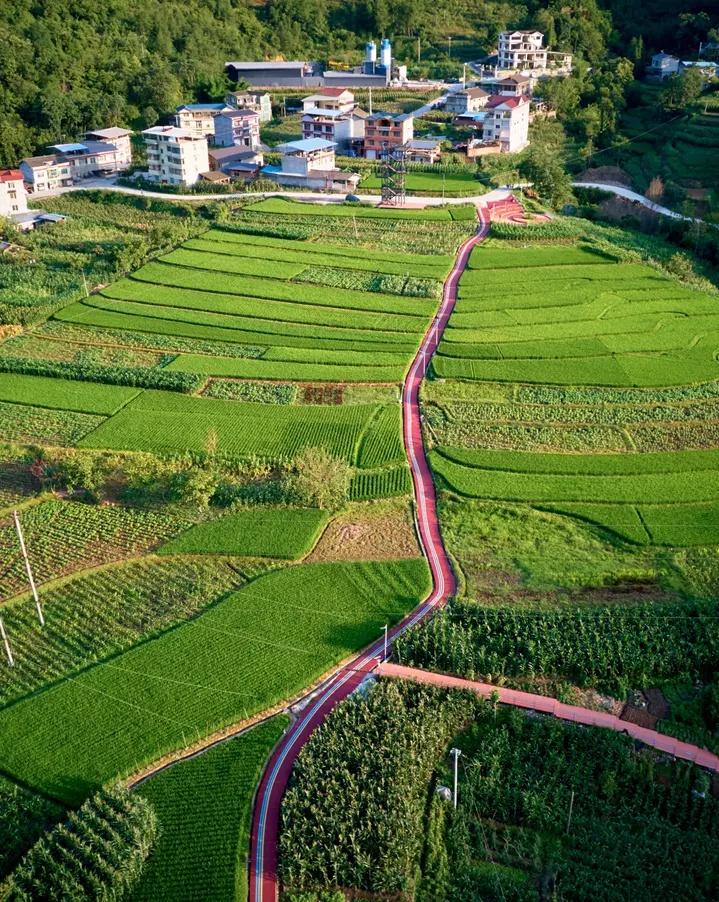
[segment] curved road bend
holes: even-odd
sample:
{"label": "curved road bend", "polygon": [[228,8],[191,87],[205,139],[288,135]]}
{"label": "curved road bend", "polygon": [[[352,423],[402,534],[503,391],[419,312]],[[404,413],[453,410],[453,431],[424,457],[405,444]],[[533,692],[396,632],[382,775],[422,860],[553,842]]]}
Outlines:
{"label": "curved road bend", "polygon": [[[269,758],[256,795],[253,816],[250,863],[250,902],[275,902],[278,895],[277,862],[280,804],[294,761],[316,727],[323,722],[334,706],[354,691],[366,676],[376,668],[383,649],[381,637],[334,674],[306,707],[298,719],[288,730]],[[453,269],[445,283],[442,302],[405,379],[402,396],[404,443],[407,451],[413,479],[419,537],[432,574],[433,588],[427,599],[390,632],[390,638],[414,624],[447,599],[455,589],[455,579],[441,539],[436,509],[434,485],[423,447],[418,398],[419,387],[456,302],[458,281],[466,266],[472,248],[488,234],[489,225],[480,209],[478,232],[460,247]]]}

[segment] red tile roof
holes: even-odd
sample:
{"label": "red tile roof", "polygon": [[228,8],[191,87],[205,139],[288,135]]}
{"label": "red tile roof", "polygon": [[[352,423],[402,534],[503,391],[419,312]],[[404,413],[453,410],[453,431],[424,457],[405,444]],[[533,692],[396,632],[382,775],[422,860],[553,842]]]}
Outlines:
{"label": "red tile roof", "polygon": [[510,109],[516,108],[529,102],[529,98],[524,95],[514,96],[516,95],[493,95],[487,102],[486,107],[489,109],[502,105]]}
{"label": "red tile roof", "polygon": [[25,178],[24,177],[21,171],[16,169],[10,169],[6,170],[0,170],[0,182],[21,181]]}
{"label": "red tile roof", "polygon": [[338,97],[345,93],[348,90],[345,88],[338,88],[324,87],[319,92],[321,95],[333,97]]}

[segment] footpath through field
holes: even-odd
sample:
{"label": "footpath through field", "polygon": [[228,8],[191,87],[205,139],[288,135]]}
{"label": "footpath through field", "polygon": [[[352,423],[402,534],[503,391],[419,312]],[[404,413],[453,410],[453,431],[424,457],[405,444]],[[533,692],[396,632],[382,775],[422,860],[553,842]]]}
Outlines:
{"label": "footpath through field", "polygon": [[630,723],[610,714],[561,703],[556,699],[414,668],[383,662],[375,670],[376,674],[447,688],[465,689],[487,698],[493,693],[498,693],[500,703],[553,715],[560,719],[590,726],[600,727],[627,734],[649,746],[678,758],[692,762],[700,766],[719,772],[719,756],[697,746],[677,740],[673,737]]}
{"label": "footpath through field", "polygon": [[[275,902],[278,895],[277,862],[280,804],[295,760],[315,729],[336,705],[356,689],[368,673],[375,672],[383,652],[383,638],[378,640],[334,674],[311,699],[270,756],[257,792],[253,814],[250,866],[250,902]],[[435,607],[445,602],[455,589],[454,576],[439,533],[434,485],[423,446],[418,398],[419,388],[455,304],[459,279],[466,266],[473,247],[488,234],[489,226],[480,209],[478,232],[460,247],[453,269],[445,283],[442,302],[406,377],[402,391],[403,435],[413,478],[419,538],[432,573],[433,589],[425,601],[390,632],[389,639],[421,620]]]}

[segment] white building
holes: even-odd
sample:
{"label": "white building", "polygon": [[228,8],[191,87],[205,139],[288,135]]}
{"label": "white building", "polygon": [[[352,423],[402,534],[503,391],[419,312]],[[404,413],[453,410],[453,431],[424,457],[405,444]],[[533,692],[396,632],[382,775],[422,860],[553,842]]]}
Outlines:
{"label": "white building", "polygon": [[349,90],[338,88],[324,88],[319,93],[303,98],[302,135],[303,139],[320,138],[334,142],[343,153],[353,149],[360,153],[365,133],[365,124],[368,114],[357,107],[354,96]]}
{"label": "white building", "polygon": [[221,113],[229,111],[230,108],[223,103],[204,103],[202,104],[188,104],[177,107],[173,118],[175,127],[187,130],[196,136],[213,138],[215,132],[214,123],[215,117]]}
{"label": "white building", "polygon": [[68,165],[73,182],[78,182],[82,179],[100,176],[117,172],[128,167],[125,152],[120,152],[114,144],[102,141],[86,141],[74,143],[51,145],[50,149],[57,152],[58,160]]}
{"label": "white building", "polygon": [[252,149],[258,148],[260,141],[259,114],[253,110],[244,109],[240,110],[226,110],[217,115],[214,119],[214,144],[221,147],[242,147]]}
{"label": "white building", "polygon": [[661,80],[679,72],[680,60],[670,54],[660,52],[652,57],[651,65],[645,70],[648,77]]}
{"label": "white building", "polygon": [[359,173],[349,173],[336,169],[335,160],[335,143],[318,137],[282,144],[275,149],[281,152],[281,166],[267,166],[262,169],[262,176],[275,181],[280,185],[332,192],[351,193],[357,186],[360,180]]}
{"label": "white building", "polygon": [[10,170],[0,170],[0,216],[9,218],[27,212],[27,198],[23,173],[17,169]]}
{"label": "white building", "polygon": [[209,163],[207,139],[188,130],[172,126],[156,126],[143,131],[147,148],[148,178],[170,185],[193,185],[198,179],[200,174],[209,170]]}
{"label": "white building", "polygon": [[498,68],[514,70],[537,69],[547,69],[547,51],[543,46],[543,34],[538,31],[512,31],[500,33],[498,37]]}
{"label": "white building", "polygon": [[459,115],[467,113],[476,112],[483,109],[489,97],[489,93],[480,87],[475,87],[456,92],[448,95],[445,106],[445,111]]}
{"label": "white building", "polygon": [[132,131],[117,127],[105,128],[86,132],[84,137],[90,139],[95,142],[107,143],[113,145],[116,150],[116,164],[118,170],[123,170],[129,168],[132,163],[132,154],[131,139]]}
{"label": "white building", "polygon": [[32,193],[39,193],[56,190],[63,187],[71,186],[73,182],[70,166],[59,154],[41,156],[22,159],[19,167],[25,181],[27,192]]}
{"label": "white building", "polygon": [[229,108],[238,110],[243,109],[248,109],[258,113],[260,123],[272,120],[271,98],[269,93],[261,91],[239,91],[228,93],[225,97],[225,103]]}
{"label": "white building", "polygon": [[530,101],[526,96],[515,96],[495,95],[486,103],[482,138],[484,143],[499,142],[501,152],[518,152],[528,145],[528,136]]}

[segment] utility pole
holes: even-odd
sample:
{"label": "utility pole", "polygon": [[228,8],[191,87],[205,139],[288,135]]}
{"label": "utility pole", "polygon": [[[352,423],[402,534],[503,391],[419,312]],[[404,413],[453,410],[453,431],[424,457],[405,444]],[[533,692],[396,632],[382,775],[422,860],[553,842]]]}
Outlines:
{"label": "utility pole", "polygon": [[14,667],[14,660],[11,652],[7,635],[5,631],[4,625],[1,616],[0,618],[0,634],[2,637],[9,664],[12,667]]}
{"label": "utility pole", "polygon": [[41,626],[45,625],[43,614],[33,576],[25,544],[17,510],[16,509],[13,513],[15,523],[18,534],[22,552],[31,589],[36,606],[39,619]]}
{"label": "utility pole", "polygon": [[372,103],[372,89],[373,88],[369,87],[369,97],[368,101],[369,111],[368,109],[369,115],[373,115]]}
{"label": "utility pole", "polygon": [[452,59],[451,58],[451,41],[452,39],[451,34],[448,38],[448,58]]}
{"label": "utility pole", "polygon": [[467,89],[466,88],[466,63],[463,63],[463,71],[462,82],[463,90]]}
{"label": "utility pole", "polygon": [[388,646],[388,626],[386,623],[383,628],[384,634],[384,646],[383,661],[387,662]]}
{"label": "utility pole", "polygon": [[573,807],[575,793],[573,790],[571,793],[570,805],[567,824],[566,833],[569,834],[572,815]]}
{"label": "utility pole", "polygon": [[457,810],[458,775],[458,759],[461,754],[461,750],[457,748],[452,748],[450,752],[454,759],[454,780],[453,803],[454,809]]}
{"label": "utility pole", "polygon": [[89,292],[85,274],[84,269],[83,267],[81,270],[82,274],[85,292],[85,296],[89,298]]}
{"label": "utility pole", "polygon": [[417,64],[419,65],[421,58],[421,40],[419,35],[418,34],[417,41]]}
{"label": "utility pole", "polygon": [[357,215],[353,214],[353,221],[355,240],[358,241],[358,232],[356,220],[356,216]]}

